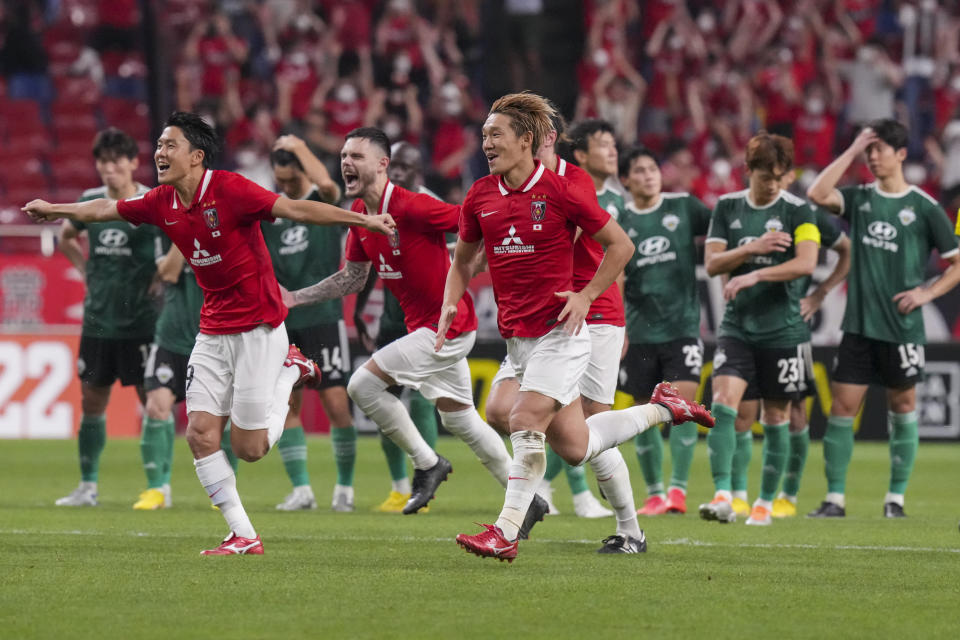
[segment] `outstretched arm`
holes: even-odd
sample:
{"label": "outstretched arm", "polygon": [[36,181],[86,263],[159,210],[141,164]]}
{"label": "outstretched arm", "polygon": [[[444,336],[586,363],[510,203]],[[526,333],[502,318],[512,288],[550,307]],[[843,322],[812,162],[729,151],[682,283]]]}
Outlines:
{"label": "outstretched arm", "polygon": [[342,225],[362,227],[388,236],[396,226],[394,220],[389,214],[379,215],[367,215],[343,209],[329,204],[306,200],[292,200],[282,196],[275,201],[271,214],[275,217],[284,218],[304,223],[320,225]]}
{"label": "outstretched arm", "polygon": [[28,203],[21,209],[36,222],[44,222],[63,218],[87,223],[123,220],[117,211],[116,200],[100,198],[78,203],[51,203],[38,199]]}
{"label": "outstretched arm", "polygon": [[440,351],[446,339],[446,334],[452,324],[457,312],[457,306],[466,291],[468,283],[474,274],[476,255],[482,246],[482,240],[470,243],[458,238],[451,266],[447,275],[437,332],[435,350]]}
{"label": "outstretched arm", "polygon": [[336,299],[362,290],[372,263],[346,261],[342,269],[313,285],[294,291],[288,291],[282,290],[284,304],[289,307],[293,307]]}

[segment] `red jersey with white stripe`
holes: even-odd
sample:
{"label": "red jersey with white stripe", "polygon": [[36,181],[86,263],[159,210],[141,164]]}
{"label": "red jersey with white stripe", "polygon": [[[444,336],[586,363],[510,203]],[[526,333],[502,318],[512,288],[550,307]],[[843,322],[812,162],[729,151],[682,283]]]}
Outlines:
{"label": "red jersey with white stripe", "polygon": [[[388,236],[356,227],[350,229],[346,244],[345,259],[352,262],[371,262],[384,284],[397,299],[404,312],[407,329],[410,333],[422,327],[437,329],[447,274],[451,261],[444,234],[456,230],[461,207],[445,203],[426,194],[413,193],[388,181],[379,205],[378,214],[390,214],[396,222],[396,231]],[[471,296],[467,292],[458,304],[458,312],[445,337],[451,339],[463,333],[477,330],[477,319]],[[364,202],[357,198],[352,205],[352,211],[366,214]]]}
{"label": "red jersey with white stripe", "polygon": [[498,308],[498,324],[503,337],[541,337],[557,324],[557,318],[566,302],[553,294],[573,289],[573,250],[575,230],[578,226],[591,235],[596,233],[609,221],[610,215],[598,206],[593,190],[586,193],[535,161],[534,171],[518,189],[510,189],[498,175],[489,175],[475,182],[466,196],[460,217],[460,237],[470,244],[483,239]]}
{"label": "red jersey with white stripe", "polygon": [[204,293],[204,303],[201,311],[200,332],[208,334],[235,334],[251,330],[262,324],[278,327],[287,315],[260,227],[260,220],[274,221],[271,210],[279,196],[232,172],[206,170],[191,204],[184,207],[172,185],[160,185],[144,195],[116,202],[118,211],[123,218],[136,225],[147,223],[160,227],[183,254]]}
{"label": "red jersey with white stripe", "polygon": [[[575,291],[581,291],[594,276],[604,256],[604,251],[601,244],[585,233],[581,233],[574,246],[573,281]],[[625,316],[623,300],[618,286],[615,282],[592,303],[586,319],[587,324],[603,324],[619,326],[625,326]],[[559,159],[557,173],[596,198],[595,184],[587,172],[578,166]]]}

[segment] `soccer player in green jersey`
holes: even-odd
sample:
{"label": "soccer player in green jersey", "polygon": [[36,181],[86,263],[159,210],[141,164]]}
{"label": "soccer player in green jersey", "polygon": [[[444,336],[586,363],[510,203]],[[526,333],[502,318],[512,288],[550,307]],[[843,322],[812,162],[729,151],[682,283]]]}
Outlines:
{"label": "soccer player in green jersey", "polygon": [[[334,511],[347,512],[355,510],[353,486],[357,433],[353,423],[346,388],[350,367],[350,357],[341,300],[337,299],[291,309],[285,323],[291,343],[297,345],[307,357],[315,361],[321,369],[321,381],[317,386],[322,404],[331,424],[331,437],[337,474],[331,505]],[[320,227],[277,218],[274,222],[260,222],[278,282],[287,289],[295,290],[323,279],[339,270],[343,232],[342,227]],[[323,165],[310,151],[302,139],[287,134],[277,139],[271,158],[276,184],[287,198],[334,203],[340,199],[340,190]],[[307,450],[301,415],[303,390],[299,387],[291,393],[291,406],[278,448],[294,489],[276,508],[287,511],[317,508],[307,469]]]}
{"label": "soccer player in green jersey", "polygon": [[[827,294],[844,280],[849,270],[850,260],[850,240],[837,225],[835,219],[824,209],[810,205],[815,211],[816,223],[821,235],[821,245],[835,252],[838,257],[833,269],[826,279],[808,294],[811,278],[798,280],[799,291],[807,295],[800,300],[800,311],[808,326]],[[796,515],[796,501],[809,447],[809,427],[805,398],[791,403],[790,411],[788,457],[781,490],[774,502],[771,514],[774,518],[792,517]],[[737,442],[732,469],[732,506],[737,515],[748,516],[750,509],[747,497],[747,471],[752,454],[753,437],[752,427],[758,415],[759,405],[759,393],[754,383],[748,386],[740,405],[736,425]],[[807,379],[813,381],[813,369],[812,352],[808,342],[803,349]],[[786,191],[794,182],[796,174],[792,171],[785,173],[780,185]],[[807,398],[815,395],[815,384],[807,384]]]}
{"label": "soccer player in green jersey", "polygon": [[[106,426],[105,413],[114,381],[119,379],[123,386],[135,386],[142,403],[144,366],[150,349],[157,316],[157,309],[148,290],[156,273],[154,262],[154,229],[135,226],[125,221],[86,223],[65,219],[60,227],[59,244],[61,250],[84,277],[86,285],[83,320],[77,366],[81,382],[82,414],[78,436],[81,482],[73,492],[55,502],[60,506],[97,506],[99,461],[106,442]],[[100,198],[123,199],[145,193],[148,189],[134,181],[133,174],[139,163],[137,142],[119,129],[109,128],[97,134],[93,144],[93,155],[103,186],[85,191],[79,202]],[[85,257],[78,240],[81,233],[86,233],[89,243],[89,257]]]}
{"label": "soccer player in green jersey", "polygon": [[[647,403],[656,384],[664,380],[672,383],[686,400],[694,401],[703,364],[703,346],[700,337],[700,305],[695,268],[697,260],[696,238],[706,234],[710,219],[710,210],[697,198],[687,193],[662,192],[662,179],[658,161],[648,149],[636,148],[627,153],[620,161],[620,179],[632,198],[619,221],[637,249],[626,268],[624,296],[629,346],[621,368],[625,375],[624,390],[633,396],[637,404]],[[647,487],[648,498],[638,514],[686,513],[687,482],[698,434],[695,422],[670,427],[672,470],[668,492],[664,487],[662,474],[663,438],[659,429],[649,429],[635,438],[636,452]]]}
{"label": "soccer player in green jersey", "polygon": [[[923,377],[925,333],[921,307],[952,289],[960,280],[960,251],[948,217],[935,199],[905,180],[902,166],[906,157],[908,133],[903,124],[887,119],[872,122],[859,133],[851,145],[819,175],[806,194],[812,201],[849,221],[853,248],[846,307],[842,327],[844,334],[839,347],[831,388],[833,401],[823,442],[828,492],[820,507],[809,514],[813,517],[845,517],[845,480],[854,442],[853,421],[863,402],[869,384],[880,383],[886,388],[889,416],[891,472],[888,491],[884,499],[883,514],[889,518],[904,517],[904,496],[918,446],[915,383]],[[845,171],[862,152],[876,182],[836,189]],[[926,285],[925,270],[933,248],[951,264],[942,276]]]}
{"label": "soccer player in green jersey", "polygon": [[142,426],[141,453],[148,484],[132,507],[137,510],[154,510],[172,506],[170,484],[175,428],[173,413],[174,404],[185,400],[187,379],[190,374],[188,363],[199,329],[200,315],[204,297],[193,272],[183,255],[165,235],[158,235],[155,244],[157,274],[165,286],[163,307],[157,321],[152,348],[145,367],[144,384],[146,403]]}
{"label": "soccer player in green jersey", "polygon": [[705,264],[708,275],[731,274],[723,290],[727,304],[719,330],[713,377],[713,412],[717,425],[706,438],[715,488],[714,500],[700,507],[701,518],[726,522],[736,520],[732,508],[731,468],[736,446],[735,423],[738,406],[749,383],[755,380],[760,393],[765,440],[761,491],[746,524],[770,525],[773,501],[785,467],[788,449],[789,402],[802,397],[808,385],[801,345],[808,340],[808,330],[800,314],[799,302],[802,296],[795,280],[810,275],[816,266],[820,237],[813,210],[802,200],[780,189],[780,181],[793,164],[793,144],[786,138],[762,132],[750,139],[745,153],[750,188],[721,196],[712,214],[705,249]]}
{"label": "soccer player in green jersey", "polygon": [[[377,271],[372,268],[366,285],[357,295],[354,317],[354,322],[362,343],[371,353],[406,335],[407,331],[404,313],[397,299],[386,286],[382,288],[383,307],[375,340],[369,336],[362,313],[377,278]],[[379,512],[400,514],[410,497],[412,487],[408,471],[406,453],[387,437],[381,434],[380,441],[391,477],[391,489],[386,499],[376,508]],[[439,196],[423,185],[423,169],[421,152],[409,143],[401,141],[393,144],[387,174],[390,181],[409,191],[426,194],[439,200]],[[435,407],[417,390],[396,385],[389,390],[399,398],[405,393],[408,401],[410,416],[421,435],[430,447],[434,449],[438,435],[438,425]],[[423,513],[430,511],[428,505],[419,511]]]}

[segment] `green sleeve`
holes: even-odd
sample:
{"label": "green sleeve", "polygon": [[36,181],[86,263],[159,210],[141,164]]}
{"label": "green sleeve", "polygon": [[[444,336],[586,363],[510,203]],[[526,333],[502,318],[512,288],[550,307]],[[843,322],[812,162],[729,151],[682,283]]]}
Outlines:
{"label": "green sleeve", "polygon": [[832,248],[842,236],[842,232],[831,214],[824,209],[811,204],[810,208],[814,210],[816,218],[816,223],[821,235],[821,246],[825,248]]}
{"label": "green sleeve", "polygon": [[862,190],[859,185],[840,187],[838,190],[842,198],[843,206],[840,216],[848,220],[852,220],[853,210],[858,199],[858,195]]}
{"label": "green sleeve", "polygon": [[727,226],[726,217],[724,212],[725,206],[725,201],[720,200],[714,209],[710,218],[707,234],[708,241],[711,239],[717,239],[728,243]]}

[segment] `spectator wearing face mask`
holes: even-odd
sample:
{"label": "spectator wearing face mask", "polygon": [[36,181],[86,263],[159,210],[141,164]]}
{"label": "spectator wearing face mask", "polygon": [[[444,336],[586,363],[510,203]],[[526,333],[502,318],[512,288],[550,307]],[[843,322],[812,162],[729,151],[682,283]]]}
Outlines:
{"label": "spectator wearing face mask", "polygon": [[813,167],[819,170],[825,167],[832,159],[832,152],[836,131],[836,117],[828,111],[825,91],[821,85],[811,85],[807,90],[803,105],[803,109],[795,121],[795,155],[797,167]]}

